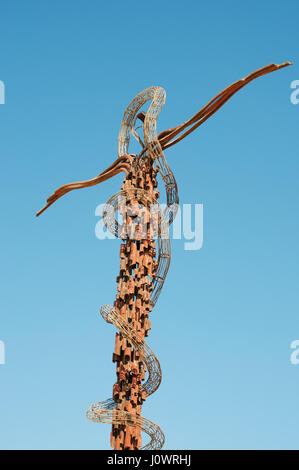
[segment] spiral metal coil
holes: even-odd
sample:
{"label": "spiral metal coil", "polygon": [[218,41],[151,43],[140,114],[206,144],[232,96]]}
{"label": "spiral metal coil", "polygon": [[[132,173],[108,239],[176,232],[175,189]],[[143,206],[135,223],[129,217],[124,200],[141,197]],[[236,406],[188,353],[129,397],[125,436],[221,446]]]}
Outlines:
{"label": "spiral metal coil", "polygon": [[[157,136],[156,120],[165,101],[165,91],[159,87],[151,87],[137,95],[125,111],[120,132],[118,146],[119,158],[128,155],[128,150],[131,133],[135,133],[134,125],[136,116],[141,107],[148,101],[153,100],[146,114],[144,122],[144,141],[146,150],[140,160],[134,161],[134,165],[141,165],[143,160],[147,159],[151,161],[154,168],[161,174],[166,190],[167,206],[163,214],[159,204],[151,192],[136,188],[125,191],[118,192],[107,201],[103,211],[103,221],[109,231],[119,238],[124,239],[129,237],[125,226],[120,225],[116,218],[116,212],[129,201],[133,198],[146,206],[150,205],[154,210],[151,215],[152,227],[152,236],[158,239],[158,265],[152,280],[152,289],[150,301],[151,307],[155,305],[164,283],[170,265],[171,251],[168,228],[176,216],[179,200],[177,186],[174,176],[167,163]],[[126,425],[139,428],[150,436],[150,442],[141,448],[157,450],[162,449],[165,439],[164,435],[159,426],[144,418],[126,411],[116,410],[116,402],[112,398],[95,404],[87,410],[87,418],[94,422]],[[146,343],[122,316],[116,308],[109,305],[104,305],[99,312],[106,321],[113,324],[138,352],[145,364],[148,372],[148,378],[142,388],[148,396],[154,393],[160,385],[162,376],[161,369],[158,359]]]}

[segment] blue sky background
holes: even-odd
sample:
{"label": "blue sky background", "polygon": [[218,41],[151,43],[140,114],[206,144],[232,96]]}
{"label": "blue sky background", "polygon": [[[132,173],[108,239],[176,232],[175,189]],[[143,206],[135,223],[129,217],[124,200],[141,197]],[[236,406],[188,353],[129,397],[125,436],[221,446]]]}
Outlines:
{"label": "blue sky background", "polygon": [[290,342],[299,338],[298,303],[298,131],[299,107],[290,103],[290,81],[299,80],[298,55],[299,35],[298,31],[299,5],[296,0],[264,2],[215,1],[111,2],[93,1],[2,1],[0,5],[0,78],[6,85],[6,104],[0,106],[1,208],[1,255],[0,338],[6,345],[6,364],[0,366],[0,448],[9,449],[109,449],[110,426],[90,423],[84,416],[89,404],[110,398],[116,370],[111,361],[116,330],[99,316],[99,307],[114,300],[119,262],[119,240],[99,240],[94,236],[96,206],[105,201],[120,188],[121,175],[95,188],[70,193],[37,219],[33,216],[58,185],[95,176],[116,158],[118,134],[123,111],[137,93],[153,84],[166,88],[167,100],[158,122],[158,131],[176,125],[191,116],[221,89],[259,67],[272,62],[295,61],[293,66],[258,79],[242,90],[191,136],[165,153],[177,180],[181,202],[204,204],[204,245],[200,251],[184,251],[184,239],[172,242],[172,263],[162,294],[152,314],[152,330],[147,341],[162,363],[163,384],[143,407],[143,415],[161,426],[166,435],[165,449],[299,449],[299,415],[298,404],[299,366],[290,364]]}

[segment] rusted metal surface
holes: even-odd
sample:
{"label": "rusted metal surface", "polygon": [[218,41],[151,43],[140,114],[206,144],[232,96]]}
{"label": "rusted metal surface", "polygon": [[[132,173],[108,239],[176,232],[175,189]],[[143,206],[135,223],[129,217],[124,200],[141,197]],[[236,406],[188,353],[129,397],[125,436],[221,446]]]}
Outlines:
{"label": "rusted metal surface", "polygon": [[[155,392],[160,385],[162,376],[159,361],[145,341],[151,326],[149,315],[155,305],[164,283],[170,264],[171,251],[168,228],[176,216],[179,201],[177,185],[173,174],[165,158],[163,151],[183,139],[215,113],[223,104],[248,83],[258,77],[290,65],[290,61],[279,65],[271,64],[256,71],[227,87],[191,118],[182,124],[157,134],[156,120],[165,102],[165,91],[159,87],[150,87],[136,96],[125,111],[118,140],[118,158],[105,170],[93,179],[69,184],[59,187],[47,200],[47,204],[36,214],[39,215],[58,199],[72,190],[96,185],[121,172],[126,173],[120,192],[109,198],[103,212],[103,219],[106,226],[114,235],[122,240],[120,251],[120,270],[117,280],[117,292],[113,307],[105,304],[100,311],[102,317],[117,328],[113,360],[116,364],[117,381],[113,386],[112,398],[92,405],[87,412],[87,416],[92,422],[112,423],[111,445],[115,450],[162,449],[165,438],[159,426],[141,416],[141,407],[146,398]],[[163,213],[158,202],[157,175],[161,176],[166,190],[167,206]],[[138,155],[128,153],[131,134],[137,139],[143,149]],[[150,441],[142,447],[141,430],[149,435]],[[143,138],[137,132],[137,120],[141,122]],[[141,110],[147,102],[151,103],[146,113]],[[117,220],[116,215],[117,211],[122,218],[122,224]],[[148,377],[145,382],[146,372]]]}

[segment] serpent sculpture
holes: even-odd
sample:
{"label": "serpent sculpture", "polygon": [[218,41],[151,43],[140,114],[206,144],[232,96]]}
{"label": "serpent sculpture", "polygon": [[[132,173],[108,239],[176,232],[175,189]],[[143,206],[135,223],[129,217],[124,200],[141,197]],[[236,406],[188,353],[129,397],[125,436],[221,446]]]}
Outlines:
{"label": "serpent sculpture", "polygon": [[[153,100],[144,120],[144,142],[148,150],[139,158],[130,155],[132,171],[134,175],[143,169],[147,172],[152,165],[155,172],[159,172],[163,179],[165,185],[167,198],[167,207],[163,215],[159,208],[154,188],[150,191],[138,188],[127,189],[113,196],[106,204],[103,211],[103,219],[107,228],[118,237],[124,239],[132,233],[131,226],[120,227],[115,218],[115,212],[120,209],[120,205],[129,205],[131,213],[134,202],[138,203],[138,214],[146,208],[148,215],[147,222],[152,233],[148,233],[148,227],[141,232],[133,233],[133,237],[140,240],[150,240],[153,244],[153,236],[156,235],[158,242],[158,261],[155,267],[155,273],[151,276],[150,287],[151,293],[149,302],[152,309],[155,305],[167,274],[170,261],[170,242],[168,234],[168,224],[172,222],[176,214],[179,201],[176,181],[165,159],[156,131],[156,120],[165,101],[165,91],[159,87],[151,87],[136,96],[125,112],[121,128],[119,140],[119,156],[128,155],[128,149],[131,132],[135,132],[134,123],[139,110],[147,101]],[[132,346],[146,366],[148,377],[141,390],[141,396],[147,397],[156,391],[161,382],[161,370],[159,362],[155,355],[144,341],[144,339],[128,321],[127,314],[125,316],[116,308],[108,305],[101,308],[101,314],[106,321],[114,324],[121,334]],[[122,426],[136,428],[144,431],[150,436],[151,440],[143,449],[161,449],[165,440],[163,432],[157,425],[135,413],[124,410],[117,410],[115,397],[91,406],[87,413],[87,417],[93,422],[106,422]],[[121,214],[127,218],[127,212],[122,207]]]}
{"label": "serpent sculpture", "polygon": [[[123,241],[120,251],[120,273],[117,278],[118,292],[113,306],[105,305],[101,307],[100,312],[105,321],[114,325],[117,329],[113,361],[117,363],[117,381],[113,388],[113,398],[92,405],[87,412],[87,416],[92,422],[112,423],[111,444],[114,449],[149,449],[158,450],[163,447],[165,440],[164,434],[158,425],[141,416],[141,406],[144,400],[158,389],[162,379],[160,362],[144,340],[152,326],[148,315],[156,303],[164,283],[170,264],[171,250],[168,230],[177,213],[179,201],[176,180],[165,158],[163,151],[186,137],[213,114],[235,93],[255,78],[290,65],[290,61],[279,65],[271,64],[256,71],[227,87],[191,118],[182,124],[157,134],[156,120],[165,102],[165,90],[160,87],[151,87],[138,94],[126,109],[123,118],[118,141],[118,157],[116,161],[96,177],[90,180],[67,184],[56,190],[47,200],[47,205],[36,214],[39,215],[59,198],[70,191],[98,184],[121,172],[125,173],[122,189],[108,200],[103,211],[103,221],[108,230]],[[165,186],[167,203],[164,212],[158,202],[157,175],[161,176]],[[138,155],[128,153],[131,133],[143,148]],[[149,435],[150,441],[141,448],[141,430]],[[143,130],[143,139],[137,132],[137,119]],[[151,102],[146,113],[140,110],[147,102]],[[116,216],[117,211],[123,220],[123,224],[119,223]],[[148,374],[147,381],[143,382],[146,370]]]}

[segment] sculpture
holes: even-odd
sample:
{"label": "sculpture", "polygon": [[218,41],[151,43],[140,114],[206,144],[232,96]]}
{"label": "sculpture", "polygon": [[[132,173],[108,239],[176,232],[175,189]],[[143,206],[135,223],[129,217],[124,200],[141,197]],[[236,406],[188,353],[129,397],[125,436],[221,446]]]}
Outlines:
{"label": "sculpture", "polygon": [[[146,398],[157,390],[161,382],[161,369],[158,359],[144,341],[151,326],[149,315],[157,300],[164,283],[169,267],[171,254],[168,227],[175,218],[179,200],[176,180],[163,154],[166,149],[182,140],[210,117],[241,88],[258,77],[290,65],[290,61],[279,65],[271,64],[261,68],[226,88],[217,95],[205,106],[186,122],[157,134],[156,121],[165,101],[165,91],[159,87],[151,87],[138,94],[126,109],[122,123],[118,143],[118,158],[105,170],[93,179],[68,184],[58,188],[47,200],[47,204],[37,213],[37,217],[58,199],[70,191],[96,185],[121,172],[125,173],[123,184],[120,192],[116,194],[107,202],[103,212],[104,223],[108,229],[123,241],[120,250],[120,273],[117,278],[118,292],[113,306],[105,305],[100,310],[103,318],[117,328],[113,360],[117,365],[117,380],[113,388],[113,397],[105,401],[92,405],[87,412],[87,417],[94,422],[112,423],[111,444],[115,450],[124,449],[136,450],[141,449],[141,431],[145,431],[150,437],[150,442],[142,448],[158,450],[162,448],[165,440],[162,430],[155,424],[141,416],[141,405]],[[158,173],[162,178],[165,186],[167,201],[167,209],[162,213],[158,202],[157,177]],[[139,155],[129,153],[129,145],[131,133],[142,146]],[[138,135],[136,125],[138,119],[143,129],[143,139]],[[118,210],[124,221],[122,225],[117,221],[115,215]],[[141,108],[151,100],[147,113],[141,112]],[[147,370],[149,379],[142,384]]]}

